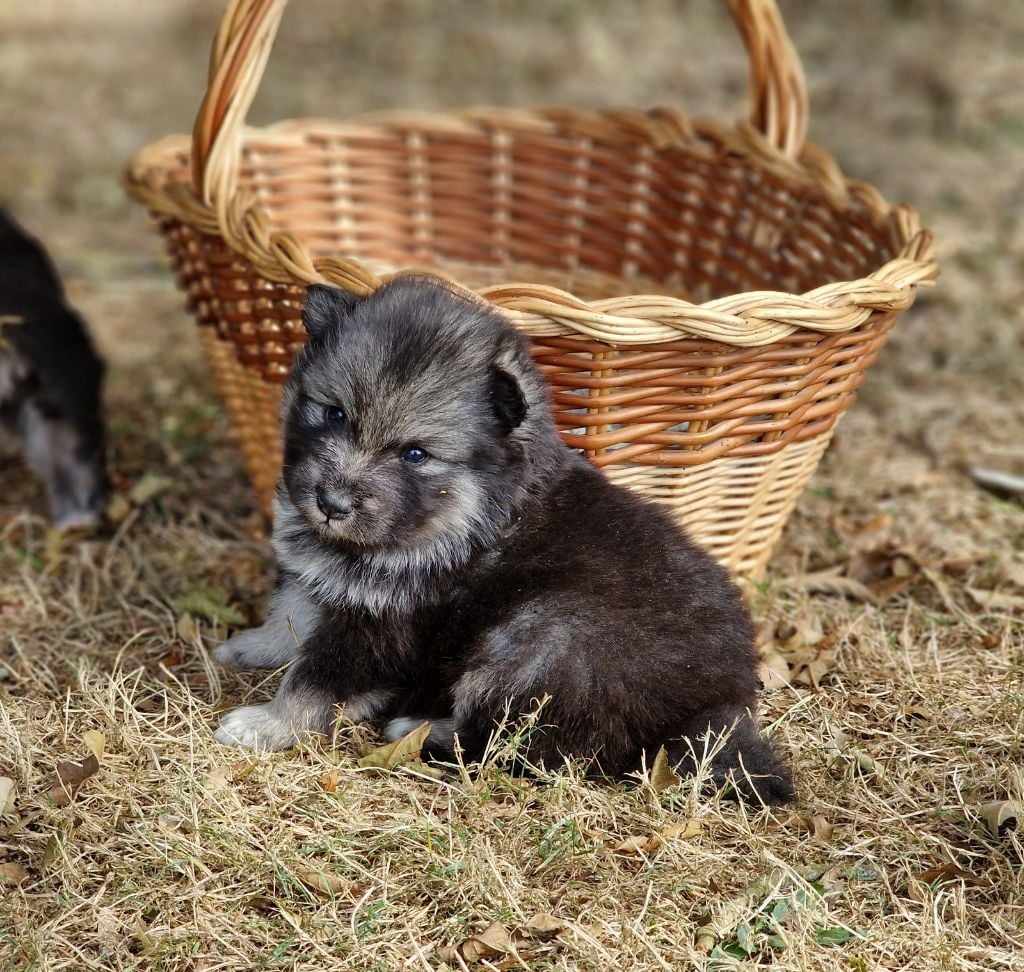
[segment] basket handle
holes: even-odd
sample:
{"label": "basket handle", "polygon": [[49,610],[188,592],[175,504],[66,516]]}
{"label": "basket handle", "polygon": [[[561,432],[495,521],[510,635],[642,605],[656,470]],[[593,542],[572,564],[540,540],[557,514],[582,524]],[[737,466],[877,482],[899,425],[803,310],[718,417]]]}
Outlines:
{"label": "basket handle", "polygon": [[[193,183],[200,199],[209,204],[224,205],[234,193],[242,130],[249,107],[258,89],[287,0],[230,0],[218,28],[211,53],[207,90],[193,128],[192,167]],[[746,46],[750,68],[750,121],[780,153],[795,159],[803,146],[807,124],[807,93],[801,64],[783,25],[775,0],[725,0]]]}

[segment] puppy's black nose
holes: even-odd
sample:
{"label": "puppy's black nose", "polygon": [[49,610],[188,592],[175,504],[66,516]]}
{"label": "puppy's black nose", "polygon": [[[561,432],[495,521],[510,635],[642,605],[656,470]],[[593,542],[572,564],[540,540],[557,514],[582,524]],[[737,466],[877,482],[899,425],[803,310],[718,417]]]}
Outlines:
{"label": "puppy's black nose", "polygon": [[350,515],[355,507],[355,503],[351,495],[346,492],[338,491],[319,490],[317,494],[317,504],[321,512],[329,518],[335,517],[344,518]]}

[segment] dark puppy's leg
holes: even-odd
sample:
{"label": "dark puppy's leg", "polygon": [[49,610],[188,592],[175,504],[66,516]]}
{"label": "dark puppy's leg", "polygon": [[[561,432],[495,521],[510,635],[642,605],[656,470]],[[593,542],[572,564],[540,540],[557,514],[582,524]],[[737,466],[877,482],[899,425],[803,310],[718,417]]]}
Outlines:
{"label": "dark puppy's leg", "polygon": [[383,687],[372,666],[363,664],[365,658],[358,644],[339,645],[340,638],[335,623],[330,619],[322,622],[298,650],[298,659],[286,672],[276,695],[270,702],[260,705],[240,707],[226,714],[214,736],[220,743],[255,749],[278,750],[290,748],[309,733],[330,734],[342,708],[347,720],[354,722],[372,719],[392,701],[395,691]]}
{"label": "dark puppy's leg", "polygon": [[723,706],[694,718],[684,729],[684,737],[667,741],[666,746],[670,764],[676,765],[682,774],[693,774],[703,752],[715,749],[720,739],[726,737],[711,759],[711,776],[718,788],[730,783],[743,802],[776,806],[791,802],[795,797],[790,770],[774,751],[769,741],[763,737],[750,713],[737,706]]}
{"label": "dark puppy's leg", "polygon": [[72,421],[36,395],[20,402],[15,418],[15,425],[22,442],[26,464],[43,481],[48,497],[55,526],[61,529],[91,526],[101,518],[105,503],[106,484],[102,452],[97,452]]}
{"label": "dark puppy's leg", "polygon": [[214,650],[213,657],[222,664],[244,669],[277,668],[297,658],[300,644],[312,635],[320,619],[320,612],[291,573],[280,571],[277,584],[269,600],[266,620],[261,626],[237,633]]}

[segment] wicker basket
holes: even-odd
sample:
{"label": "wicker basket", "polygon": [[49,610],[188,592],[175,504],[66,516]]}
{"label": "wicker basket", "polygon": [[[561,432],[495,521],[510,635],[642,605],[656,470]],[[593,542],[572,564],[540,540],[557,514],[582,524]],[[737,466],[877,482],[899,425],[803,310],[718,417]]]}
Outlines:
{"label": "wicker basket", "polygon": [[569,108],[468,110],[448,114],[382,113],[343,122],[298,119],[260,130],[244,127],[286,0],[231,0],[213,45],[208,89],[191,137],[171,136],[138,152],[125,169],[127,191],[154,213],[169,245],[259,497],[267,505],[280,468],[279,387],[304,339],[299,310],[304,284],[321,281],[364,294],[401,269],[429,269],[483,295],[531,336],[537,361],[550,382],[554,412],[565,440],[622,483],[669,504],[690,532],[736,573],[761,573],[783,525],[900,311],[912,304],[917,286],[936,277],[930,235],[907,206],[892,207],[869,185],[845,180],[830,156],[805,142],[806,94],[802,71],[772,0],[728,0],[751,66],[752,122],[733,125],[687,118],[675,110],[589,112]]}

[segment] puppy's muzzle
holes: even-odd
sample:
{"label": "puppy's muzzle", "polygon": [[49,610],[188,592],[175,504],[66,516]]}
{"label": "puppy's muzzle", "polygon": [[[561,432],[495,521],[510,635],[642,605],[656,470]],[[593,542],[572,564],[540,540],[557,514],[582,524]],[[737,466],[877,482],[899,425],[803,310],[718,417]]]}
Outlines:
{"label": "puppy's muzzle", "polygon": [[317,493],[317,505],[320,510],[329,520],[333,518],[344,519],[351,515],[357,508],[357,502],[351,493],[343,490],[322,490]]}

